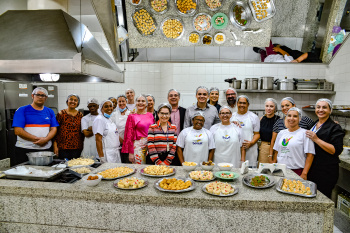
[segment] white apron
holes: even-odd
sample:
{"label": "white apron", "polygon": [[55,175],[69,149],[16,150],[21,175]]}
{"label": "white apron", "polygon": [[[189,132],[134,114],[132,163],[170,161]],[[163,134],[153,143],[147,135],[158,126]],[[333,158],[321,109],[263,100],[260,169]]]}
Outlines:
{"label": "white apron", "polygon": [[216,147],[214,157],[214,162],[215,164],[222,163],[232,163],[234,168],[238,168],[240,167],[241,155],[239,135],[232,125],[225,127],[221,124],[218,129],[216,131],[214,135],[215,147]]}
{"label": "white apron", "polygon": [[184,160],[188,162],[195,162],[198,164],[202,163],[204,161],[208,161],[209,145],[209,138],[207,134],[204,130],[198,131],[191,129],[191,130],[187,135],[185,141],[185,146],[183,154],[184,154]]}
{"label": "white apron", "polygon": [[[240,123],[242,127],[242,143],[244,143],[244,140],[252,141],[254,134],[253,129],[253,125],[251,121],[249,116],[247,116],[243,121],[242,123],[240,120]],[[246,160],[249,160],[249,166],[253,166],[254,164],[252,163],[257,161],[258,153],[258,146],[256,142],[255,144],[248,149],[246,151]]]}
{"label": "white apron", "polygon": [[121,163],[121,161],[119,149],[120,143],[119,138],[119,134],[116,126],[115,123],[110,120],[108,120],[107,127],[107,134],[102,138],[103,148],[104,155],[107,162],[112,163]]}
{"label": "white apron", "polygon": [[[90,137],[85,137],[84,142],[84,148],[82,153],[82,157],[87,158],[89,158],[94,159],[99,157],[98,154],[97,150],[96,145],[95,135],[94,135]],[[89,127],[93,125],[93,119],[90,114],[88,125],[88,127]]]}

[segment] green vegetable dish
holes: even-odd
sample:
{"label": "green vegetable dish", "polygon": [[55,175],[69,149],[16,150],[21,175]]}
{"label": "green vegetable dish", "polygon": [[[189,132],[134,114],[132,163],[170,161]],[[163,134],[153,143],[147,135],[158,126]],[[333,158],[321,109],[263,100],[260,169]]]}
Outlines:
{"label": "green vegetable dish", "polygon": [[262,187],[268,185],[270,182],[270,180],[266,177],[262,175],[258,176],[254,176],[256,177],[252,178],[250,184],[256,187]]}

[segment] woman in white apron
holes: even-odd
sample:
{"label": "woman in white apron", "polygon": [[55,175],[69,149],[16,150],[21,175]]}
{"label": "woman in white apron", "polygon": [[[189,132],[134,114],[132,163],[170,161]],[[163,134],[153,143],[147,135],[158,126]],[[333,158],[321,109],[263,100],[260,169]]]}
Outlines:
{"label": "woman in white apron", "polygon": [[[118,107],[117,105],[116,111],[113,112],[111,118],[112,120],[116,125],[118,129],[120,142],[121,144],[121,148],[124,140],[124,135],[126,123],[129,113],[130,115],[130,111],[127,107],[127,97],[122,94],[117,97],[117,101]],[[120,153],[122,163],[130,163],[129,158],[129,154],[127,153]]]}
{"label": "woman in white apron", "polygon": [[260,122],[258,116],[252,112],[248,111],[249,103],[249,99],[246,95],[242,95],[237,98],[237,105],[238,111],[231,116],[231,121],[238,121],[241,126],[242,130],[242,161],[249,160],[249,166],[257,166],[258,150],[258,146],[256,142],[259,140],[260,136],[259,129],[260,131]]}
{"label": "woman in white apron", "polygon": [[216,164],[221,163],[232,163],[234,168],[239,168],[241,164],[241,154],[242,146],[241,133],[241,129],[237,126],[230,122],[230,118],[232,117],[232,112],[228,106],[222,106],[219,111],[219,116],[221,123],[216,124],[211,127],[210,131],[213,135],[214,140],[215,144],[214,163]]}
{"label": "woman in white apron", "polygon": [[215,146],[214,142],[213,137],[210,131],[204,128],[203,127],[205,120],[204,116],[202,112],[196,112],[192,117],[193,126],[183,129],[177,139],[177,153],[181,164],[186,161],[187,162],[196,162],[198,165],[204,161],[213,160],[215,150]]}
{"label": "woman in white apron", "polygon": [[119,150],[120,143],[119,140],[119,134],[116,126],[114,122],[110,118],[113,111],[113,104],[110,100],[106,100],[101,102],[100,107],[100,114],[96,118],[93,123],[93,132],[95,136],[98,154],[102,162],[117,163],[121,162]]}
{"label": "woman in white apron", "polygon": [[97,151],[95,138],[92,129],[93,122],[98,115],[98,111],[99,105],[98,100],[94,98],[89,98],[87,102],[87,106],[90,112],[90,113],[83,117],[81,121],[81,129],[85,137],[84,140],[84,145],[83,150],[81,156],[86,158],[90,158],[93,159],[98,158],[98,154]]}

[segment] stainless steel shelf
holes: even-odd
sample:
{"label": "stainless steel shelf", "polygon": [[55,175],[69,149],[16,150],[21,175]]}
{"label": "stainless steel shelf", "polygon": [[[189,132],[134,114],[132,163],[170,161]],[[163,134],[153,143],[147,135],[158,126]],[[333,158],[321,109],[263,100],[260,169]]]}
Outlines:
{"label": "stainless steel shelf", "polygon": [[[339,116],[350,117],[350,110],[339,110],[333,109],[331,115],[335,116]],[[315,112],[315,109],[313,108],[302,108],[303,111],[310,112]]]}
{"label": "stainless steel shelf", "polygon": [[334,91],[318,90],[287,90],[289,91],[281,90],[252,90],[240,89],[236,89],[238,93],[278,93],[285,94],[283,93],[300,94],[321,94],[334,95],[337,93]]}

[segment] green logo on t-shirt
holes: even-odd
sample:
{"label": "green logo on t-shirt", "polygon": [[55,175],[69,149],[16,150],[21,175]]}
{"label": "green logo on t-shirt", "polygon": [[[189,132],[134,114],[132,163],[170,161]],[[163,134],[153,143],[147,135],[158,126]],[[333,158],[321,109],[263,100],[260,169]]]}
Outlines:
{"label": "green logo on t-shirt", "polygon": [[292,135],[292,137],[285,139],[282,140],[282,144],[283,146],[287,146],[289,142],[293,137]]}

